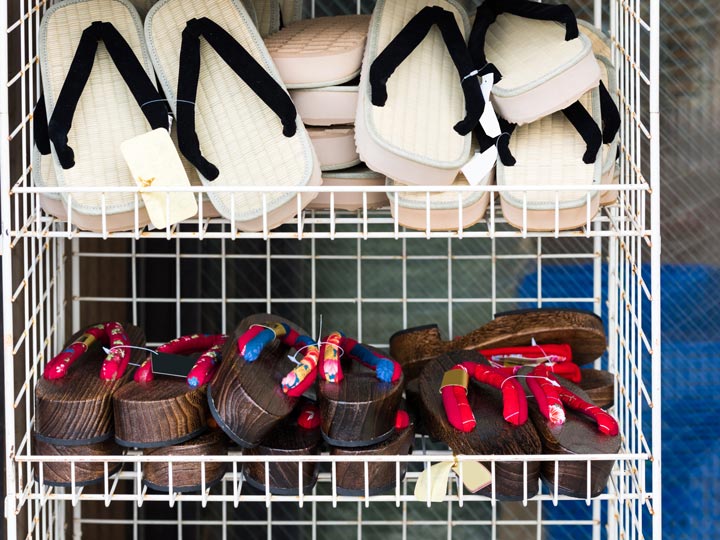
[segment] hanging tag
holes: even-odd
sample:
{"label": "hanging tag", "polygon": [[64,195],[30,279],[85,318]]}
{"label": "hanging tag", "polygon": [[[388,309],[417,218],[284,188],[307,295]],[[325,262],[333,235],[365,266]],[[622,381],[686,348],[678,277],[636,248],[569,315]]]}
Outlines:
{"label": "hanging tag", "polygon": [[476,493],[482,489],[490,485],[492,480],[492,476],[490,470],[479,462],[471,461],[464,461],[453,465],[452,469],[458,476],[458,478],[462,477],[462,481],[466,489],[471,493]]}
{"label": "hanging tag", "polygon": [[419,477],[414,490],[414,495],[417,500],[427,502],[428,500],[428,482],[431,482],[431,490],[429,496],[429,502],[443,502],[447,493],[448,479],[452,468],[454,464],[451,462],[442,462],[425,469]]}
{"label": "hanging tag", "polygon": [[178,355],[163,353],[158,353],[152,357],[152,370],[155,375],[163,375],[186,378],[189,373],[195,364],[196,358],[189,356]]}
{"label": "hanging tag", "polygon": [[481,88],[485,101],[485,106],[484,111],[480,119],[481,126],[487,135],[494,138],[501,134],[501,130],[498,119],[490,98],[494,77],[492,73],[484,75],[481,79]]}
{"label": "hanging tag", "polygon": [[487,176],[492,170],[496,163],[498,156],[497,146],[493,145],[483,152],[476,152],[474,156],[462,167],[462,171],[470,185],[474,185],[485,184]]}
{"label": "hanging tag", "polygon": [[[167,130],[159,128],[125,141],[119,147],[139,188],[152,187],[157,188],[190,186],[190,182],[176,149]],[[152,224],[159,230],[197,215],[198,209],[195,194],[188,192],[158,192],[148,193],[141,190],[141,195]]]}

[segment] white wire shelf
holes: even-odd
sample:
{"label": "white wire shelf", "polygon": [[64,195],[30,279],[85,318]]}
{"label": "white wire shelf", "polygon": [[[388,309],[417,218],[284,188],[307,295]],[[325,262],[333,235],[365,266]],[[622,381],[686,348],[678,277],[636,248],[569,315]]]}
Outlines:
{"label": "white wire shelf", "polygon": [[[638,474],[644,474],[645,463],[652,458],[648,453],[633,453],[623,450],[617,455],[592,454],[584,455],[454,455],[449,451],[424,449],[426,438],[417,436],[415,446],[419,449],[406,456],[334,456],[326,454],[301,456],[243,456],[240,450],[231,450],[227,456],[147,456],[134,451],[118,456],[74,456],[72,460],[66,456],[17,456],[18,467],[28,468],[27,473],[32,475],[25,490],[15,498],[15,508],[18,512],[27,500],[66,500],[75,505],[84,501],[99,501],[108,505],[115,501],[133,502],[139,506],[146,502],[165,502],[172,506],[178,501],[213,502],[228,502],[237,505],[244,502],[263,502],[268,506],[273,502],[295,502],[301,506],[307,502],[337,503],[344,502],[362,502],[367,506],[381,502],[434,504],[430,501],[419,501],[413,493],[423,468],[443,462],[480,461],[488,465],[495,485],[495,464],[500,463],[554,462],[556,469],[559,463],[574,462],[586,463],[588,472],[594,461],[615,460],[608,491],[590,498],[590,483],[588,479],[586,497],[578,499],[560,494],[557,488],[540,487],[536,496],[527,497],[531,491],[528,478],[524,479],[523,491],[525,496],[518,501],[525,506],[531,501],[543,501],[582,500],[588,505],[593,501],[638,501],[642,504],[652,505],[652,494],[626,487],[640,481]],[[204,486],[195,493],[155,492],[143,485],[143,466],[149,463],[173,464],[178,462],[195,463],[203,470],[208,463],[223,463],[228,467],[221,486]],[[245,479],[241,469],[244,463],[264,463],[267,473],[269,465],[281,463],[319,464],[320,470],[317,483],[310,494],[301,491],[296,495],[273,495],[269,488],[244,490]],[[43,484],[45,464],[68,462],[73,472],[77,463],[104,463],[105,475],[96,485],[84,487],[74,485],[74,475],[68,480],[71,485],[60,488]],[[337,463],[360,463],[364,465],[365,494],[351,496],[338,494],[336,468]],[[371,495],[367,466],[372,463],[388,463],[394,465],[396,485],[383,494]],[[442,502],[466,502],[483,501],[497,504],[494,488],[489,496],[470,493],[462,487],[463,478],[454,472],[449,478],[448,492]],[[111,475],[111,464],[124,463],[123,470]],[[403,478],[400,467],[409,469]],[[428,482],[428,496],[433,482]],[[298,482],[302,489],[302,474]]]}

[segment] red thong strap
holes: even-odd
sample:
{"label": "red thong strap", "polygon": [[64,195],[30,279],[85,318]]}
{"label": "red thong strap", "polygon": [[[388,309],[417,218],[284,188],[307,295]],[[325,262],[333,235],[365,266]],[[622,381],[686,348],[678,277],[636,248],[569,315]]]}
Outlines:
{"label": "red thong strap", "polygon": [[[202,352],[187,377],[188,385],[192,388],[196,388],[208,383],[216,371],[221,358],[221,350],[227,339],[227,335],[221,334],[194,334],[180,337],[157,347],[157,352],[161,353],[186,355],[198,352]],[[137,369],[134,375],[135,382],[142,384],[155,380],[152,366],[152,358],[150,354],[145,362]]]}
{"label": "red thong strap", "polygon": [[[464,432],[471,432],[476,427],[476,420],[468,401],[467,396],[468,380],[471,375],[481,382],[492,386],[501,390],[503,397],[503,416],[506,421],[514,425],[523,425],[527,420],[528,415],[526,398],[522,387],[513,377],[495,368],[471,362],[465,362],[455,366],[444,375],[441,391],[445,411],[449,422],[457,429]],[[453,374],[461,369],[467,376]]]}
{"label": "red thong strap", "polygon": [[581,380],[581,372],[579,366],[572,362],[572,351],[569,344],[543,344],[530,346],[487,349],[478,350],[494,367],[515,367],[516,371],[525,366],[535,366],[544,363],[554,373],[578,384]]}
{"label": "red thong strap", "polygon": [[129,362],[131,352],[128,348],[130,342],[121,324],[117,322],[108,322],[90,327],[77,339],[59,354],[49,361],[43,372],[43,377],[48,380],[57,380],[66,376],[71,365],[86,352],[97,341],[110,349],[102,364],[99,377],[104,380],[113,381],[122,376]]}
{"label": "red thong strap", "polygon": [[[547,367],[542,365],[535,368],[528,378],[528,384],[539,405],[540,411],[552,424],[563,424],[565,420],[564,405],[587,416],[595,421],[600,432],[609,436],[616,436],[619,432],[619,427],[616,420],[609,414],[600,408],[585,401],[568,389],[560,385]],[[557,411],[558,407],[561,412]]]}

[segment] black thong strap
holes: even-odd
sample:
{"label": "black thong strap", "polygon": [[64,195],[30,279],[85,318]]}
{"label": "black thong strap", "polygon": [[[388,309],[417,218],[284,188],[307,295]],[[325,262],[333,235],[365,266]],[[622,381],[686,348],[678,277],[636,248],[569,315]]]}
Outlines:
{"label": "black thong strap", "polygon": [[591,115],[579,101],[562,110],[565,116],[575,128],[586,143],[586,150],[583,156],[583,163],[590,164],[595,162],[603,140],[602,134],[599,127]]}
{"label": "black thong strap", "polygon": [[179,148],[186,158],[195,166],[206,180],[215,180],[219,175],[219,170],[202,155],[196,130],[195,117],[195,107],[201,62],[200,45],[201,35],[224,61],[280,119],[285,137],[293,137],[297,130],[297,114],[296,109],[288,94],[278,82],[226,31],[210,19],[204,17],[188,21],[182,35],[179,76],[177,92],[177,119]]}
{"label": "black thong strap", "polygon": [[[583,156],[583,162],[587,164],[595,163],[602,142],[602,135],[599,127],[587,110],[578,101],[570,106],[561,110],[586,143],[586,150]],[[504,166],[512,166],[517,163],[509,148],[510,138],[517,126],[508,122],[503,117],[498,117],[501,133],[496,137],[491,137],[486,134],[480,125],[474,130],[482,152],[494,144],[497,146],[499,158]]]}
{"label": "black thong strap", "polygon": [[[383,107],[388,99],[387,82],[394,72],[414,50],[418,47],[428,34],[433,26],[437,26],[460,77],[465,100],[466,117],[454,126],[455,131],[461,135],[469,134],[478,123],[483,112],[485,103],[477,76],[479,72],[475,70],[463,36],[455,20],[453,13],[438,6],[427,6],[417,13],[374,60],[370,68],[371,101],[374,106]],[[417,84],[434,84],[432,80],[417,81]]]}
{"label": "black thong strap", "polygon": [[[485,42],[488,29],[495,21],[498,15],[506,13],[532,19],[554,21],[564,24],[566,28],[565,41],[577,38],[579,34],[575,15],[571,8],[564,4],[547,4],[526,0],[486,0],[477,9],[476,16],[469,39],[468,48],[475,64],[479,69],[489,64],[485,55]],[[501,75],[497,73],[496,78],[496,83]]]}
{"label": "black thong strap", "polygon": [[510,123],[503,118],[498,116],[498,120],[500,127],[501,133],[495,137],[488,136],[479,124],[475,131],[475,134],[479,144],[481,153],[485,151],[493,145],[497,147],[499,159],[504,166],[511,166],[515,165],[516,161],[509,148],[510,139],[517,125]]}
{"label": "black thong strap", "polygon": [[602,135],[604,144],[610,144],[615,138],[620,128],[621,120],[620,113],[608,90],[601,80],[599,87],[600,102],[602,121]]}
{"label": "black thong strap", "polygon": [[111,23],[96,21],[84,30],[51,116],[48,126],[48,138],[52,142],[59,161],[64,170],[71,168],[75,165],[73,149],[68,145],[68,136],[79,101],[92,72],[99,41],[103,42],[112,60],[152,128],[169,128],[168,110],[161,96],[128,43]]}
{"label": "black thong strap", "polygon": [[42,155],[48,155],[51,151],[48,126],[47,114],[45,104],[44,94],[41,94],[39,98],[33,113],[33,129],[35,145]]}

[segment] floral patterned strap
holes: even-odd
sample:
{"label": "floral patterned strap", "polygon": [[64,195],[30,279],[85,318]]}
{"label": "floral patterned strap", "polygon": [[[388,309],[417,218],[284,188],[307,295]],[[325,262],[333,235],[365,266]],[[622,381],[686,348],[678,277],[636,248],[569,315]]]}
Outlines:
{"label": "floral patterned strap", "polygon": [[[171,354],[189,354],[202,352],[189,373],[187,379],[188,385],[192,388],[197,388],[209,382],[217,369],[221,359],[221,350],[228,336],[222,334],[194,334],[180,337],[158,347],[156,352]],[[149,355],[145,362],[136,370],[134,377],[135,382],[143,384],[152,381],[154,377],[152,366],[152,355]]]}
{"label": "floral patterned strap", "polygon": [[554,373],[578,384],[581,379],[581,372],[579,366],[572,361],[572,350],[569,344],[544,344],[531,346],[513,347],[508,347],[478,350],[494,367],[513,367],[516,372],[524,366],[536,366],[544,363]]}
{"label": "floral patterned strap", "polygon": [[322,360],[321,370],[326,381],[338,383],[343,379],[340,357],[344,353],[354,360],[373,370],[379,380],[383,382],[394,383],[398,382],[402,375],[402,369],[399,363],[371,349],[351,338],[345,336],[340,332],[334,332],[322,340],[321,356]]}
{"label": "floral patterned strap", "polygon": [[57,380],[66,376],[72,364],[90,349],[89,348],[97,341],[110,350],[102,364],[99,377],[104,380],[111,381],[117,380],[124,374],[132,353],[128,348],[131,344],[121,324],[117,322],[108,322],[89,327],[83,334],[59,354],[49,361],[43,373],[43,377],[48,380]]}
{"label": "floral patterned strap", "polygon": [[316,342],[310,337],[301,335],[285,323],[274,323],[266,326],[262,325],[253,325],[238,338],[238,351],[245,361],[251,363],[257,360],[265,347],[274,340],[278,339],[303,355],[297,366],[281,381],[282,391],[292,397],[299,397],[310,387],[316,378],[320,352]]}

